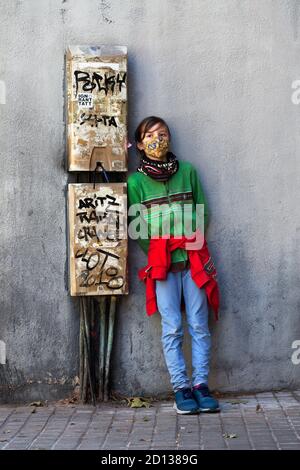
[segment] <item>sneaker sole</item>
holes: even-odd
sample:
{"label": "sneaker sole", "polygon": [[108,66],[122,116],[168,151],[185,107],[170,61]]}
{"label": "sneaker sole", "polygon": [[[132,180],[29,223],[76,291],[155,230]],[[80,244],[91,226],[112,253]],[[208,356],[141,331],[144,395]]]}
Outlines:
{"label": "sneaker sole", "polygon": [[193,410],[189,411],[185,411],[178,409],[178,408],[176,404],[175,402],[172,408],[176,410],[177,414],[198,414],[200,410],[198,409]]}
{"label": "sneaker sole", "polygon": [[199,412],[210,413],[215,413],[220,412],[220,408],[213,409],[205,408],[199,408]]}

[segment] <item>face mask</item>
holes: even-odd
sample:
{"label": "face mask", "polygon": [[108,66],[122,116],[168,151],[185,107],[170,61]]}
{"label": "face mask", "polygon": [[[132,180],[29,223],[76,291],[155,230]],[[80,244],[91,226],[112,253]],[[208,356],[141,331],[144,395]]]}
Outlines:
{"label": "face mask", "polygon": [[147,141],[146,146],[146,154],[153,157],[159,158],[160,156],[165,154],[169,147],[169,143],[167,140],[163,139],[161,140],[157,138],[155,138],[150,141]]}

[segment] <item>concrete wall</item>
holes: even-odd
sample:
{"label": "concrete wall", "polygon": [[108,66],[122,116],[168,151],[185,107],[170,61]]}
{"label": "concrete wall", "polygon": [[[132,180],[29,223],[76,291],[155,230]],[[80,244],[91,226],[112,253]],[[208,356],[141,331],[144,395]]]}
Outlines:
{"label": "concrete wall", "polygon": [[[218,269],[222,298],[221,318],[217,325],[212,320],[213,348],[210,383],[213,388],[225,391],[293,388],[300,385],[300,366],[291,361],[293,341],[300,340],[300,292],[299,288],[300,196],[300,107],[292,101],[292,83],[300,77],[300,6],[298,0],[153,0],[149,1],[85,0],[13,0],[0,2],[0,72],[1,236],[1,300],[0,339],[6,346],[6,365],[0,365],[1,395],[4,400],[63,397],[73,386],[73,381],[78,372],[78,304],[68,296],[65,188],[68,180],[73,181],[65,170],[64,53],[68,44],[119,44],[129,46],[129,136],[131,140],[136,125],[145,116],[155,114],[164,117],[170,125],[173,136],[173,151],[180,158],[196,165],[209,202],[211,217],[208,239]],[[113,389],[124,394],[160,395],[171,390],[160,342],[160,319],[158,315],[148,318],[144,313],[144,286],[137,280],[137,270],[147,260],[134,242],[130,241],[130,295],[122,300],[119,309],[113,353]],[[138,159],[131,150],[130,169],[135,170]],[[189,359],[190,355],[188,340],[184,348]]]}

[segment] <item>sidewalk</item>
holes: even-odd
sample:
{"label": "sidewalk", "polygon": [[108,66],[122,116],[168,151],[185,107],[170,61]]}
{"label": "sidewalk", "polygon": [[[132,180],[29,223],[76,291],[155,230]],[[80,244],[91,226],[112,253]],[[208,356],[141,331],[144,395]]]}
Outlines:
{"label": "sidewalk", "polygon": [[221,412],[217,414],[204,414],[185,416],[179,415],[172,409],[173,401],[156,402],[149,408],[130,408],[114,402],[100,404],[96,406],[72,404],[64,405],[56,403],[41,407],[0,405],[0,449],[115,449],[126,450],[131,449],[156,450],[249,449],[300,449],[300,390],[292,392],[272,392],[221,398]]}

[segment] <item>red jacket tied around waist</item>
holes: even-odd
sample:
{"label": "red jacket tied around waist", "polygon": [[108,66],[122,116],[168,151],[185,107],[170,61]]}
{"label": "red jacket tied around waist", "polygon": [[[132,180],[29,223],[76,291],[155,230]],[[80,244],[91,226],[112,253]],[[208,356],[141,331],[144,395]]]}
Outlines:
{"label": "red jacket tied around waist", "polygon": [[219,301],[219,291],[216,278],[217,276],[216,270],[210,255],[206,241],[198,230],[192,237],[183,236],[174,238],[172,235],[168,238],[151,238],[148,253],[148,264],[139,270],[138,274],[140,279],[144,281],[146,285],[146,312],[149,316],[158,311],[156,297],[156,291],[155,280],[165,280],[171,264],[171,252],[178,248],[182,248],[186,250],[190,261],[191,276],[193,280],[199,288],[205,288],[209,305],[213,308],[216,320],[218,319]]}

